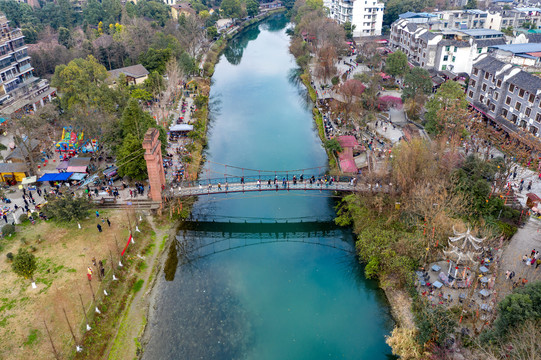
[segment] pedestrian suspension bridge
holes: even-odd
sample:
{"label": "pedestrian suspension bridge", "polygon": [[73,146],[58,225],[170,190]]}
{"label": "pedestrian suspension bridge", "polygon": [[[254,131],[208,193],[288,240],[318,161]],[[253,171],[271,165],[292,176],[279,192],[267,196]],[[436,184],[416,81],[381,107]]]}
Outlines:
{"label": "pedestrian suspension bridge", "polygon": [[207,161],[206,167],[197,180],[185,180],[172,186],[172,192],[174,196],[194,196],[253,192],[315,191],[320,192],[392,192],[392,184],[368,183],[360,183],[360,178],[357,174],[349,176],[328,174],[323,167],[289,170],[270,170],[248,169]]}

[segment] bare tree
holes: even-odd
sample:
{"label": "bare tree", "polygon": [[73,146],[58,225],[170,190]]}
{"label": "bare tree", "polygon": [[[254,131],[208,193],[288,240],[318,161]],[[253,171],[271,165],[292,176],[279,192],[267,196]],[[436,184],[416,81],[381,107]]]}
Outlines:
{"label": "bare tree", "polygon": [[48,104],[31,114],[25,114],[19,117],[12,118],[12,124],[14,131],[14,141],[17,147],[21,148],[21,152],[25,157],[29,165],[30,175],[35,175],[37,171],[34,155],[34,145],[37,141],[38,148],[46,144],[51,145],[54,141],[54,126],[58,113],[54,105]]}
{"label": "bare tree", "polygon": [[337,60],[337,56],[336,49],[331,45],[325,45],[318,51],[317,62],[315,71],[317,76],[325,81],[325,82],[331,78],[336,75],[337,71],[336,64]]}
{"label": "bare tree", "polygon": [[204,27],[202,21],[198,17],[194,16],[186,16],[181,19],[179,29],[179,35],[178,40],[182,46],[191,57],[196,58],[200,53],[207,43]]}

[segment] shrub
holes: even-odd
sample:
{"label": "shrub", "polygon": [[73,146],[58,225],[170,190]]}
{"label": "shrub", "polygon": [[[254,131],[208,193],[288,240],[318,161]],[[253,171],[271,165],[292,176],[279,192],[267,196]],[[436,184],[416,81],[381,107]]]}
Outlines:
{"label": "shrub", "polygon": [[517,231],[517,227],[513,225],[500,221],[499,222],[498,220],[497,225],[502,234],[506,239],[510,239]]}
{"label": "shrub", "polygon": [[2,229],[2,235],[5,236],[9,236],[15,233],[16,232],[15,227],[14,225],[10,224],[6,224]]}
{"label": "shrub", "polygon": [[340,81],[338,77],[336,76],[331,79],[331,83],[334,85],[337,85]]}
{"label": "shrub", "polygon": [[14,256],[12,252],[10,252],[6,254],[6,256],[8,260],[9,261],[13,261]]}
{"label": "shrub", "polygon": [[19,217],[19,223],[23,223],[27,221],[28,219],[28,218],[27,214],[21,214]]}
{"label": "shrub", "polygon": [[89,200],[85,197],[61,196],[48,202],[44,209],[45,214],[50,218],[62,222],[67,222],[84,219],[89,215],[91,206]]}
{"label": "shrub", "polygon": [[141,290],[142,286],[143,286],[144,280],[140,279],[136,281],[132,288],[132,290],[135,294],[136,293]]}

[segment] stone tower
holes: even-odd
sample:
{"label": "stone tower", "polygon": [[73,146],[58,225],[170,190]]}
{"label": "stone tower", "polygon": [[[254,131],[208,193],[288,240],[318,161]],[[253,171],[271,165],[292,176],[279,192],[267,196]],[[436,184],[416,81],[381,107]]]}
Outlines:
{"label": "stone tower", "polygon": [[159,140],[159,131],[155,128],[149,128],[146,133],[142,144],[145,151],[144,157],[146,161],[150,188],[150,195],[153,201],[162,202],[162,197],[161,195],[162,189],[165,185],[165,175],[163,166],[163,162],[161,150],[161,143]]}

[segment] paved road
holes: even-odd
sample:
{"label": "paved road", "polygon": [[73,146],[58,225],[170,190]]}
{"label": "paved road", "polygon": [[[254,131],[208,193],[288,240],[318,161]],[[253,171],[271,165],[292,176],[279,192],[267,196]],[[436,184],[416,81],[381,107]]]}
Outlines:
{"label": "paved road", "polygon": [[513,280],[518,280],[518,278],[526,278],[529,283],[541,280],[541,266],[536,269],[535,266],[528,266],[522,261],[522,257],[526,255],[530,256],[532,249],[541,250],[541,220],[531,218],[523,228],[519,228],[517,232],[512,238],[510,242],[503,252],[500,263],[501,265],[496,284],[499,291],[499,299],[512,291],[512,281],[506,279],[506,270],[514,271],[516,276]]}

